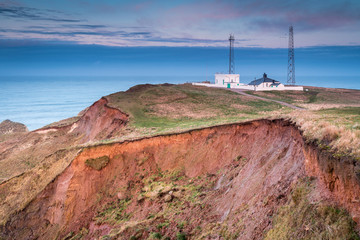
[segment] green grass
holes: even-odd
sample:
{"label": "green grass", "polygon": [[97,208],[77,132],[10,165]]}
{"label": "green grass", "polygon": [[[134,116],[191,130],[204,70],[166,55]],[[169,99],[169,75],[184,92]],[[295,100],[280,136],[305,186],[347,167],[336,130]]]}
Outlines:
{"label": "green grass", "polygon": [[319,115],[324,119],[325,119],[329,122],[337,126],[342,126],[348,129],[360,130],[360,107],[345,107],[343,108],[336,108],[324,109],[316,111],[315,113]]}
{"label": "green grass", "polygon": [[130,115],[129,127],[139,130],[146,131],[149,129],[156,132],[162,132],[171,131],[175,129],[181,130],[209,126],[223,123],[236,122],[258,118],[265,116],[267,112],[281,109],[283,107],[276,103],[253,99],[227,90],[193,86],[188,84],[178,85],[166,85],[142,85],[134,87],[125,92],[116,93],[108,96],[110,106],[117,108]]}
{"label": "green grass", "polygon": [[131,202],[131,200],[127,199],[123,200],[119,200],[112,202],[108,203],[107,205],[103,207],[103,209],[99,211],[97,215],[94,219],[95,219],[97,223],[106,223],[112,225],[118,224],[119,223],[128,221],[131,216],[131,214],[126,212],[126,210],[128,206]]}
{"label": "green grass", "polygon": [[276,100],[281,101],[292,104],[301,103],[313,103],[317,101],[317,96],[319,92],[320,91],[310,90],[308,91],[266,91],[262,92],[246,91],[246,93],[253,95]]}
{"label": "green grass", "polygon": [[343,108],[337,108],[325,109],[319,110],[319,113],[327,114],[344,115],[354,115],[358,117],[360,117],[360,107],[345,107]]}

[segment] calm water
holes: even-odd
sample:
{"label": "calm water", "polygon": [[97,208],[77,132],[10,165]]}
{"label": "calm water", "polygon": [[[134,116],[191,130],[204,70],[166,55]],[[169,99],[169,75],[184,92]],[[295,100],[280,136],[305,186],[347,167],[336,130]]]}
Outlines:
{"label": "calm water", "polygon": [[[124,91],[134,85],[146,83],[181,83],[208,80],[213,80],[213,76],[205,77],[188,76],[174,77],[168,77],[164,76],[156,77],[139,77],[0,77],[0,121],[7,119],[14,121],[24,123],[31,131],[56,121],[77,115],[80,111],[89,106],[103,96],[120,91]],[[304,85],[360,89],[360,84],[359,77],[297,77],[297,83]],[[241,81],[247,83],[254,79],[248,76],[241,76]],[[285,80],[285,76],[268,76],[283,81]]]}
{"label": "calm water", "polygon": [[[53,122],[77,115],[80,111],[89,106],[103,96],[116,92],[126,90],[132,86],[143,83],[161,83],[165,82],[174,83],[183,83],[185,78],[150,77],[152,78],[140,77],[0,77],[0,121],[7,119],[14,121],[24,123],[31,131]],[[198,79],[189,77],[193,81]]]}

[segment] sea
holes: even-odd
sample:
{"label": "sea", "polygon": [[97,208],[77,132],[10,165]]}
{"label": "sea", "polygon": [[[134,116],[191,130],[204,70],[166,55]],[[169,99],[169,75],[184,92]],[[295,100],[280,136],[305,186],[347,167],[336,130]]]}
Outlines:
{"label": "sea", "polygon": [[[0,122],[6,119],[25,124],[29,130],[34,130],[54,122],[77,115],[81,111],[102,97],[117,92],[126,90],[135,85],[148,83],[153,84],[166,83],[177,84],[193,82],[209,81],[213,81],[214,76],[207,76],[102,76],[6,76],[0,76]],[[299,76],[296,83],[300,85],[312,86],[356,89],[360,89],[360,76],[356,77],[318,76]],[[255,76],[241,76],[241,82],[247,83],[253,80]],[[286,76],[270,76],[281,81],[286,83]]]}

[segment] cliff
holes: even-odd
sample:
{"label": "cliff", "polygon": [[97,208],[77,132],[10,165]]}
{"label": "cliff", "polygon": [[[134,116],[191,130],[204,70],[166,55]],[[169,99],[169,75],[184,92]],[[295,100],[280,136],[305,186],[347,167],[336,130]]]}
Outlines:
{"label": "cliff", "polygon": [[[341,106],[335,109],[293,111],[274,103],[257,100],[220,89],[209,89],[184,85],[164,85],[135,86],[127,91],[105,96],[75,117],[58,122],[37,130],[7,137],[0,141],[0,238],[9,239],[235,239],[359,239],[357,232],[360,224],[358,145],[358,106]],[[316,101],[314,91],[304,92],[304,105],[307,100]],[[316,89],[316,95],[328,96],[327,90]],[[292,93],[284,93],[279,97],[291,100]],[[349,97],[358,98],[358,92],[351,91]]]}
{"label": "cliff", "polygon": [[[260,120],[245,123],[225,125],[190,131],[184,133],[160,136],[91,147],[83,149],[66,169],[51,183],[22,211],[13,215],[2,230],[5,235],[15,239],[48,239],[56,235],[61,236],[82,231],[85,240],[107,234],[117,239],[128,239],[136,234],[136,230],[147,222],[151,226],[167,221],[170,227],[161,230],[161,235],[175,237],[176,232],[186,232],[191,239],[197,239],[201,236],[206,237],[217,236],[227,233],[237,239],[262,239],[272,227],[274,217],[279,209],[291,200],[291,195],[299,183],[310,176],[313,187],[311,201],[335,205],[347,209],[354,220],[358,222],[360,214],[359,192],[359,181],[354,169],[358,167],[356,161],[336,159],[320,150],[313,145],[305,143],[298,128],[285,120]],[[115,222],[111,222],[109,218],[99,222],[104,205],[119,204],[126,200],[126,206]],[[169,214],[172,210],[164,198],[171,191],[172,203],[181,205],[178,216]],[[181,172],[187,183],[175,180],[166,181],[163,175]],[[201,185],[193,201],[186,194],[195,194],[189,190],[192,181]],[[95,169],[89,160],[98,161],[102,157],[108,158],[100,169]],[[150,183],[165,181],[161,188],[147,187],[147,179],[155,175]],[[192,222],[180,229],[172,223],[178,221]],[[145,239],[152,232],[143,230],[139,239]],[[149,214],[155,214],[154,220],[147,221]],[[201,231],[196,231],[196,226],[200,227]],[[169,185],[168,191],[163,190]]]}

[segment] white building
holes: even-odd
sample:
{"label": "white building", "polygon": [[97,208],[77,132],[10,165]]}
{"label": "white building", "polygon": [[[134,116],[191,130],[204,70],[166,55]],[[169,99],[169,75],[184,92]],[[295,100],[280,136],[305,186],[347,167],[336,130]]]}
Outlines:
{"label": "white building", "polygon": [[193,85],[202,86],[213,87],[217,87],[237,89],[248,90],[259,91],[288,90],[299,91],[303,91],[303,86],[291,86],[285,85],[278,81],[273,79],[268,78],[266,73],[264,73],[262,78],[257,79],[252,81],[247,85],[240,82],[240,74],[215,74],[215,84],[207,83],[193,83]]}
{"label": "white building", "polygon": [[223,87],[230,88],[235,85],[240,85],[240,75],[238,74],[221,74],[217,73],[216,75],[215,73],[215,85],[220,86],[218,87]]}
{"label": "white building", "polygon": [[268,78],[266,73],[264,73],[262,78],[257,79],[250,82],[248,85],[254,86],[255,88],[262,89],[267,89],[272,90],[277,88],[279,89],[283,89],[284,87],[284,85],[278,81],[273,79]]}
{"label": "white building", "polygon": [[280,82],[276,80],[268,78],[266,73],[264,73],[262,78],[257,79],[252,81],[248,84],[248,86],[252,86],[254,91],[263,91],[282,90],[292,90],[303,91],[303,87],[301,86],[286,86]]}

